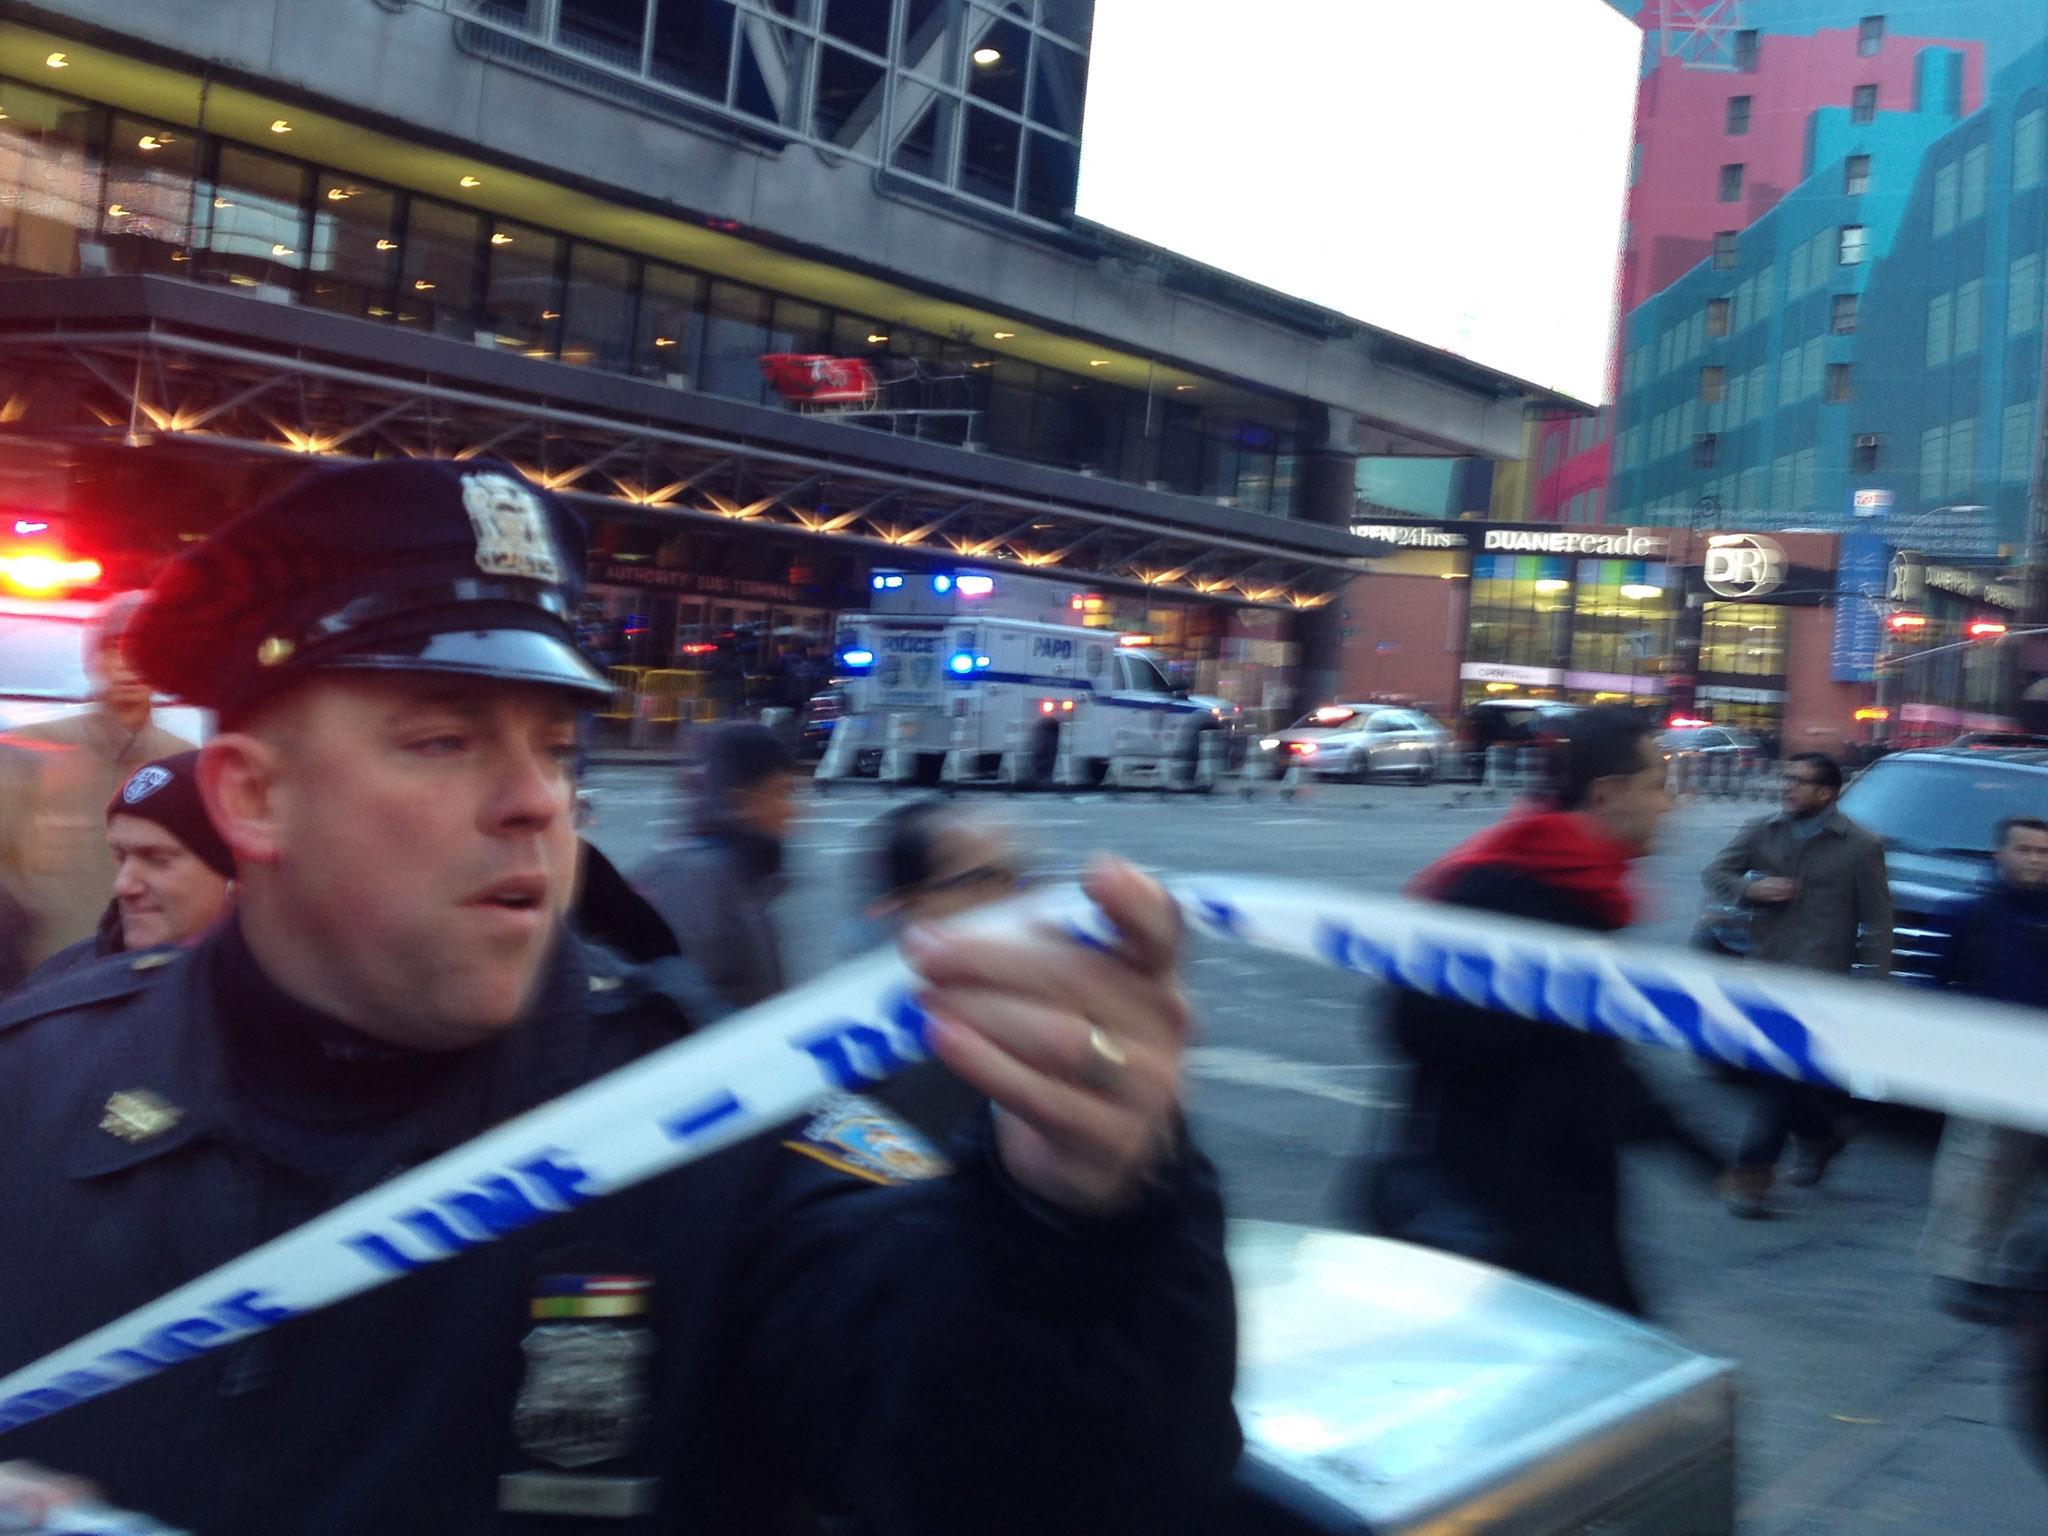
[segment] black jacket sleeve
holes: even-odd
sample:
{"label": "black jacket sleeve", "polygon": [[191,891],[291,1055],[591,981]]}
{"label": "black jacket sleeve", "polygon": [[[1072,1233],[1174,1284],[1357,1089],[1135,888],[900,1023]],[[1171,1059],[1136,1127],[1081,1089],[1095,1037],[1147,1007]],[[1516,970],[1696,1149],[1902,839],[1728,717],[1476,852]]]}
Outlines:
{"label": "black jacket sleeve", "polygon": [[1231,1400],[1236,1352],[1234,1301],[1223,1249],[1222,1208],[1212,1168],[1190,1148],[1148,1190],[1137,1207],[1110,1220],[1062,1219],[1008,1184],[985,1116],[959,1146],[961,1161],[952,1176],[863,1191],[822,1185],[811,1167],[790,1167],[754,1231],[748,1288],[760,1299],[741,1356],[741,1387],[823,1511],[883,1536],[1128,1533],[1171,1530],[1225,1481],[1241,1445]]}

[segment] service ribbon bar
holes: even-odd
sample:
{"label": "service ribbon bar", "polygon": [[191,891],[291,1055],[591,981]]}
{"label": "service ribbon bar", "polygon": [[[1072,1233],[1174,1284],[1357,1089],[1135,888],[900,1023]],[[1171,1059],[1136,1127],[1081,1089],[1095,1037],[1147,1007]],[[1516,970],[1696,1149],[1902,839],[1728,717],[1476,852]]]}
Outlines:
{"label": "service ribbon bar", "polygon": [[[0,1381],[0,1434],[641,1181],[784,1123],[826,1094],[866,1088],[928,1055],[909,970],[892,954],[867,956],[533,1110],[238,1258]],[[1712,958],[1441,905],[1362,897],[1295,882],[1196,877],[1169,882],[1195,932],[1547,1023],[1687,1051],[1705,1059],[2048,1133],[2048,1032],[2036,1011],[1894,985]],[[1070,890],[974,920],[974,926],[1013,930],[1030,917],[1057,921],[1083,943],[1107,942],[1100,915]]]}

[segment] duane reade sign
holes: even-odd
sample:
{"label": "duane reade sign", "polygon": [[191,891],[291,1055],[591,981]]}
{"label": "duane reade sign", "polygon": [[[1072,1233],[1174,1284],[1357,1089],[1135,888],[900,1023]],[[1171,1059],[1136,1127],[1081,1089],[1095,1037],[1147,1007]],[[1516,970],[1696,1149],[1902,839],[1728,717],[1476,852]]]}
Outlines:
{"label": "duane reade sign", "polygon": [[1558,555],[1576,555],[1633,558],[1662,558],[1667,548],[1665,537],[1640,530],[1587,531],[1514,529],[1495,528],[1487,531],[1484,540],[1485,550]]}
{"label": "duane reade sign", "polygon": [[1767,595],[1782,585],[1789,563],[1781,545],[1763,535],[1719,535],[1711,538],[1704,557],[1702,578],[1706,587],[1718,596],[1734,600],[1745,600]]}

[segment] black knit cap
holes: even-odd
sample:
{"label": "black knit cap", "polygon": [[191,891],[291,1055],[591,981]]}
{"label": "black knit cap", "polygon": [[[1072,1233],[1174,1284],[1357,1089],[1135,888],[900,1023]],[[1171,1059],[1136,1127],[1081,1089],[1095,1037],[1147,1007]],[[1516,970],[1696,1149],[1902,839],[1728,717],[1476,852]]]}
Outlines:
{"label": "black knit cap", "polygon": [[447,673],[538,683],[601,699],[609,686],[576,648],[574,622],[582,591],[586,548],[581,522],[561,501],[498,460],[405,459],[315,470],[180,555],[163,570],[122,640],[129,663],[151,684],[190,703],[215,709],[230,725],[310,672],[334,669]]}
{"label": "black knit cap", "polygon": [[209,818],[196,784],[196,766],[200,753],[193,750],[158,759],[137,769],[114,795],[107,806],[107,819],[123,814],[151,821],[169,831],[193,854],[223,877],[233,879],[235,870],[232,854]]}

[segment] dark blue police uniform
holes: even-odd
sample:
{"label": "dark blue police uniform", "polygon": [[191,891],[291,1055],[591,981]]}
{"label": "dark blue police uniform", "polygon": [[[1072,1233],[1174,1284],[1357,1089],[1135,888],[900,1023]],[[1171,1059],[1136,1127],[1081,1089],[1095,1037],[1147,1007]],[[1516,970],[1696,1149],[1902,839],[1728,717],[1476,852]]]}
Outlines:
{"label": "dark blue police uniform", "polygon": [[[840,1099],[795,1123],[625,1192],[530,1225],[513,1206],[455,1199],[419,1214],[419,1251],[463,1250],[350,1300],[206,1353],[133,1384],[0,1435],[0,1460],[19,1457],[95,1480],[111,1501],[210,1536],[460,1536],[483,1532],[766,1533],[830,1528],[867,1533],[1135,1532],[1172,1527],[1227,1475],[1239,1443],[1231,1411],[1234,1319],[1214,1177],[1191,1149],[1159,1174],[1138,1206],[1110,1220],[1081,1220],[1047,1209],[1008,1182],[982,1124],[937,1164],[870,1104]],[[232,920],[191,951],[109,957],[0,1005],[0,1373],[9,1372],[486,1129],[672,1041],[692,1024],[657,972],[565,935],[526,1022],[463,1052],[408,1053],[317,1014],[268,980]],[[582,545],[565,511],[502,466],[410,463],[330,472],[221,535],[200,581],[183,560],[156,590],[211,605],[215,622],[161,612],[138,657],[232,720],[304,667],[402,664],[600,687],[565,640]],[[296,547],[309,507],[352,508],[356,537],[410,519],[404,586],[438,613],[408,607],[392,567],[357,562],[316,602],[250,595],[239,582],[317,566]],[[466,545],[462,479],[491,474],[490,511],[528,497],[545,512],[552,550],[533,551],[534,527],[475,524],[475,549],[502,567],[479,578],[434,551]],[[182,636],[203,636],[244,660],[210,672],[184,654]],[[546,591],[545,624],[520,611],[522,584]],[[454,602],[477,627],[449,631]],[[512,637],[494,672],[492,634]]]}

